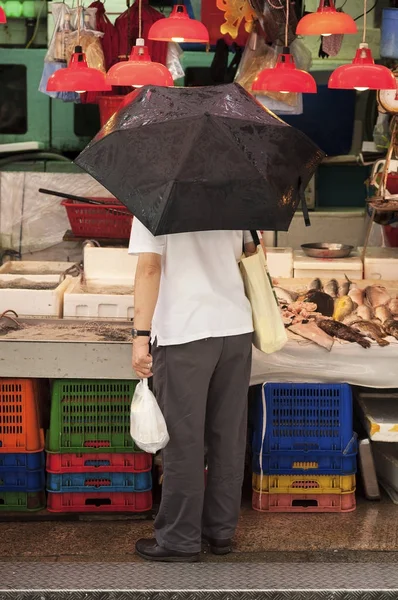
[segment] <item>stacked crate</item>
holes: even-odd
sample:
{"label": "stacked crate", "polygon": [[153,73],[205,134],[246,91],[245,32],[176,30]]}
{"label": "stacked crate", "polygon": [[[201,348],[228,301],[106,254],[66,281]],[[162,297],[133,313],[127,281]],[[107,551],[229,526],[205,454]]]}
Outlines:
{"label": "stacked crate", "polygon": [[28,379],[2,379],[0,381],[0,511],[32,511],[44,508],[45,502],[44,434],[40,427],[39,404],[39,386],[36,381]]}
{"label": "stacked crate", "polygon": [[134,381],[93,380],[54,380],[52,388],[52,399],[50,425],[47,441],[47,476],[48,510],[54,512],[146,512],[152,508],[152,456],[140,452],[135,446],[130,434],[130,407],[136,384]]}
{"label": "stacked crate", "polygon": [[355,484],[357,441],[353,428],[353,405],[351,387],[346,384],[317,384],[267,383],[258,390],[255,401],[253,448],[253,508],[258,511],[273,512],[348,512],[355,509]]}

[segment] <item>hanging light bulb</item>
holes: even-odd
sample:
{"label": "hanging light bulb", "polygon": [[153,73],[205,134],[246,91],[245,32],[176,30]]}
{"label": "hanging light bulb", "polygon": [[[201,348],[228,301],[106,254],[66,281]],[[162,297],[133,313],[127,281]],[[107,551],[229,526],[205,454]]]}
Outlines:
{"label": "hanging light bulb", "polygon": [[381,65],[375,65],[372,53],[366,42],[367,18],[367,0],[364,0],[364,8],[363,39],[351,64],[339,66],[329,77],[328,87],[332,89],[353,89],[359,91],[364,91],[369,89],[376,90],[383,90],[396,89],[396,81],[394,76],[389,69]]}
{"label": "hanging light bulb", "polygon": [[265,91],[270,91],[279,92],[284,94],[291,93],[317,93],[317,88],[316,83],[313,77],[307,72],[296,68],[293,56],[291,55],[288,47],[285,47],[282,53],[278,55],[277,62],[274,68],[265,69],[260,72],[253,83],[252,90],[256,92]]}
{"label": "hanging light bulb", "polygon": [[313,35],[318,35],[329,36],[335,34],[353,34],[357,33],[357,27],[353,18],[347,14],[336,10],[333,0],[320,0],[319,6],[316,12],[305,15],[299,22],[296,29],[296,34],[304,36]]}
{"label": "hanging light bulb", "polygon": [[47,85],[47,91],[54,92],[74,92],[79,93],[90,92],[111,91],[112,89],[110,85],[106,83],[104,74],[97,69],[91,68],[88,65],[81,46],[76,46],[75,51],[67,68],[56,71],[49,79]]}
{"label": "hanging light bulb", "polygon": [[158,41],[182,43],[209,43],[209,33],[204,24],[199,21],[190,18],[184,5],[175,5],[169,17],[165,19],[161,19],[155,22],[150,28],[148,38],[151,40]]}
{"label": "hanging light bulb", "polygon": [[7,20],[4,8],[1,5],[0,8],[0,24],[6,24],[7,22]]}
{"label": "hanging light bulb", "polygon": [[361,43],[351,64],[341,66],[336,69],[329,78],[328,87],[332,89],[354,89],[358,91],[373,90],[381,90],[396,89],[396,81],[394,76],[390,70],[384,66],[375,64],[371,51],[366,43]]}
{"label": "hanging light bulb", "polygon": [[283,94],[292,93],[317,93],[317,88],[316,83],[313,77],[307,72],[296,68],[293,56],[290,54],[290,50],[288,46],[289,30],[289,20],[290,0],[286,0],[285,46],[281,54],[278,55],[277,61],[275,67],[262,70],[253,82],[252,89],[254,92],[267,91],[279,92]]}
{"label": "hanging light bulb", "polygon": [[106,77],[106,82],[112,86],[126,86],[141,87],[145,85],[170,86],[174,85],[173,79],[171,73],[162,63],[152,62],[143,38],[137,38],[136,44],[133,48],[128,61],[121,62],[111,67]]}

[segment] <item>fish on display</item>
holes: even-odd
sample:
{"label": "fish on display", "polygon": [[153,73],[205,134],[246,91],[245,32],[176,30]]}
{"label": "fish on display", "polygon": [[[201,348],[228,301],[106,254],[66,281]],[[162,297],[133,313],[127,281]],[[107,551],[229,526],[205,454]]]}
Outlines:
{"label": "fish on display", "polygon": [[351,328],[367,337],[372,339],[376,341],[379,346],[386,346],[390,343],[385,339],[386,334],[379,325],[372,322],[360,320],[355,323],[351,324]]}
{"label": "fish on display", "polygon": [[387,304],[391,299],[391,298],[384,286],[374,284],[376,285],[369,286],[364,290],[365,298],[366,303],[370,306],[374,308],[383,305]]}
{"label": "fish on display", "polygon": [[333,320],[341,322],[349,315],[354,311],[354,304],[351,298],[347,295],[336,299],[334,305]]}
{"label": "fish on display", "polygon": [[367,306],[363,304],[359,306],[358,306],[355,312],[359,318],[366,321],[370,321],[373,317],[373,313],[372,309],[368,306]]}
{"label": "fish on display", "polygon": [[383,323],[383,328],[385,332],[389,335],[393,336],[394,338],[398,339],[398,321],[393,319],[390,319]]}
{"label": "fish on display", "polygon": [[298,297],[297,293],[293,291],[287,290],[278,286],[274,286],[274,291],[277,297],[278,301],[282,302],[280,303],[290,304],[296,301]]}
{"label": "fish on display", "polygon": [[375,317],[383,324],[387,321],[388,321],[394,318],[393,317],[392,313],[388,307],[386,306],[378,306],[375,310]]}
{"label": "fish on display", "polygon": [[353,300],[353,302],[359,306],[363,305],[364,303],[364,291],[359,288],[356,284],[352,284],[348,293],[349,297]]}
{"label": "fish on display", "polygon": [[323,286],[321,280],[318,278],[316,278],[309,284],[308,289],[310,291],[321,291],[323,290]]}
{"label": "fish on display", "polygon": [[328,281],[324,287],[324,291],[328,294],[333,298],[336,298],[338,295],[338,287],[339,289],[338,283],[336,279],[330,279],[332,280]]}
{"label": "fish on display", "polygon": [[355,311],[343,319],[343,323],[348,326],[351,326],[352,323],[357,323],[360,318],[357,313],[357,311]]}
{"label": "fish on display", "polygon": [[364,348],[368,348],[371,346],[371,342],[368,340],[361,334],[344,324],[333,320],[324,319],[317,321],[317,325],[330,336],[353,343],[356,342]]}
{"label": "fish on display", "polygon": [[321,313],[324,316],[332,317],[334,310],[334,301],[332,297],[328,294],[324,292],[320,291],[309,291],[306,296],[306,301],[316,304],[317,308],[317,312]]}
{"label": "fish on display", "polygon": [[347,296],[351,287],[352,283],[345,274],[345,281],[340,286],[338,290],[338,296],[341,297]]}
{"label": "fish on display", "polygon": [[388,307],[390,310],[393,316],[398,316],[398,298],[394,298],[393,300],[392,298],[388,304]]}
{"label": "fish on display", "polygon": [[329,335],[317,326],[317,324],[313,321],[306,323],[301,323],[293,325],[289,327],[289,331],[292,331],[293,333],[313,342],[329,351],[332,349],[334,342],[334,338]]}

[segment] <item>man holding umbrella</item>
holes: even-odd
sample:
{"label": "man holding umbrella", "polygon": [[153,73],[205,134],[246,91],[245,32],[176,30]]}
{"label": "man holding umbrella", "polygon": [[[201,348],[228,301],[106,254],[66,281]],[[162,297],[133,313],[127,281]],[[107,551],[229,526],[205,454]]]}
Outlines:
{"label": "man holding umbrella", "polygon": [[[238,231],[213,231],[159,236],[155,237],[135,218],[132,230],[129,252],[139,255],[135,285],[135,326],[133,348],[133,366],[140,378],[154,377],[154,391],[167,423],[171,441],[163,452],[164,477],[161,506],[155,523],[156,539],[138,540],[136,548],[139,555],[149,560],[173,562],[193,562],[198,560],[203,540],[215,554],[228,554],[231,550],[231,542],[239,517],[246,445],[247,411],[247,397],[250,375],[253,324],[250,305],[245,296],[238,265],[242,251],[243,235]],[[206,487],[204,476],[205,444],[207,448],[208,475]],[[249,233],[246,239],[248,253],[256,250]],[[153,368],[149,347],[151,337],[153,341]]]}
{"label": "man holding umbrella", "polygon": [[[152,376],[152,359],[148,346],[152,338],[155,393],[168,425],[170,441],[163,454],[164,476],[162,503],[155,525],[157,540],[139,540],[137,552],[146,559],[166,561],[196,561],[203,538],[217,554],[229,553],[239,513],[245,449],[247,394],[251,361],[252,318],[250,305],[245,296],[237,262],[242,252],[242,230],[287,231],[300,199],[308,224],[303,193],[323,155],[310,139],[263,108],[251,95],[237,84],[215,87],[187,88],[147,86],[133,92],[125,107],[115,114],[80,155],[75,162],[103,185],[135,215],[129,251],[139,255],[135,289],[135,322],[133,364],[138,375],[143,378]],[[207,448],[208,476],[206,490],[204,484],[204,462],[205,444]]]}

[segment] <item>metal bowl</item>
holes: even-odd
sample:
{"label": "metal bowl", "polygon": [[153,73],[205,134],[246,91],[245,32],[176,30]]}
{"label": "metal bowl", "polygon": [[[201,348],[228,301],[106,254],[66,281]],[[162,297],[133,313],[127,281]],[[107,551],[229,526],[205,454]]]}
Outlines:
{"label": "metal bowl", "polygon": [[305,254],[310,257],[323,259],[327,258],[331,259],[336,258],[344,258],[349,256],[354,248],[353,246],[346,245],[334,243],[329,244],[327,243],[312,243],[300,245]]}

